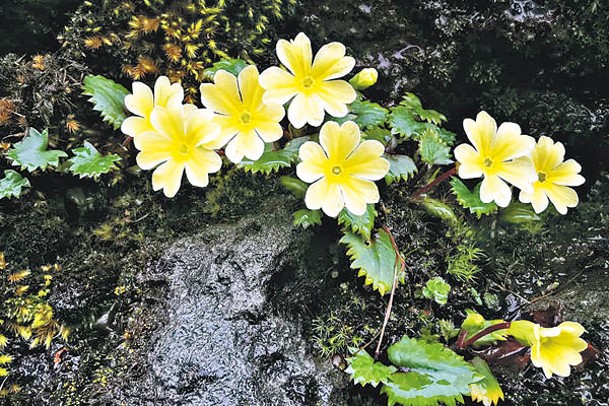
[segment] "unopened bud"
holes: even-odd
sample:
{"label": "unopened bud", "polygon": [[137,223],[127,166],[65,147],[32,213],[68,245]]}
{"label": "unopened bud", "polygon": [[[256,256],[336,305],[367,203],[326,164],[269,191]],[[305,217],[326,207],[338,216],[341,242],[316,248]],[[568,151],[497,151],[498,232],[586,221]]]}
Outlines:
{"label": "unopened bud", "polygon": [[358,73],[349,81],[352,86],[357,90],[364,90],[373,85],[377,82],[378,76],[378,71],[374,68],[365,68]]}

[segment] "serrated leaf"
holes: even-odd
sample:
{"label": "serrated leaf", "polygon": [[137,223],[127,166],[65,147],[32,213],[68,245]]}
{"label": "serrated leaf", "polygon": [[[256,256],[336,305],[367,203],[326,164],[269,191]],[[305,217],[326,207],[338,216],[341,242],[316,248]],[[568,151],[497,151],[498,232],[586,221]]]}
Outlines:
{"label": "serrated leaf", "polygon": [[425,286],[422,290],[423,296],[428,299],[433,300],[437,303],[442,306],[447,303],[449,292],[450,294],[451,286],[441,277],[435,277],[429,280],[428,280]]}
{"label": "serrated leaf", "polygon": [[304,199],[307,190],[309,185],[297,178],[290,176],[280,176],[280,183],[288,190],[298,199]]}
{"label": "serrated leaf", "polygon": [[396,261],[396,254],[391,243],[388,233],[382,229],[379,229],[376,235],[369,241],[367,241],[357,234],[351,233],[347,233],[341,238],[340,242],[348,246],[347,254],[352,261],[350,268],[359,270],[357,276],[365,276],[365,285],[370,285],[382,295],[386,293],[390,290],[393,283]]}
{"label": "serrated leaf", "polygon": [[450,147],[442,140],[437,131],[431,129],[427,129],[419,136],[419,152],[422,160],[429,165],[446,165],[453,162],[450,158],[451,153]]}
{"label": "serrated leaf", "polygon": [[472,400],[482,403],[486,406],[497,405],[500,399],[504,401],[504,394],[497,380],[490,369],[487,363],[482,359],[478,357],[474,357],[470,362],[474,367],[477,374],[483,377],[483,379],[470,385],[471,395]]}
{"label": "serrated leaf", "polygon": [[461,180],[456,177],[452,177],[450,181],[453,193],[461,206],[470,210],[471,213],[476,215],[478,219],[483,215],[488,215],[495,212],[498,207],[495,202],[487,203],[482,202],[480,198],[480,191],[481,183],[477,184],[472,193]]}
{"label": "serrated leaf", "polygon": [[433,406],[441,404],[454,406],[458,402],[463,404],[463,395],[470,395],[469,385],[482,379],[475,372],[474,368],[455,352],[438,343],[430,343],[406,337],[388,348],[388,356],[392,364],[409,372],[398,372],[391,375],[381,391],[388,396],[389,405],[399,404],[407,406]]}
{"label": "serrated leaf", "polygon": [[64,151],[56,150],[47,150],[48,144],[48,131],[45,130],[41,133],[34,128],[30,128],[29,134],[20,142],[12,145],[14,146],[5,155],[12,160],[12,166],[19,166],[22,170],[27,169],[30,173],[37,169],[45,170],[48,166],[55,167],[59,166],[59,158],[68,156]]}
{"label": "serrated leaf", "polygon": [[298,160],[298,151],[301,145],[305,142],[309,140],[309,137],[300,137],[287,142],[283,149],[275,151],[271,150],[271,144],[267,144],[263,155],[256,161],[245,159],[238,165],[247,172],[256,173],[260,172],[267,175],[280,169],[289,167]]}
{"label": "serrated leaf", "polygon": [[91,97],[87,100],[94,105],[93,109],[101,113],[102,119],[112,125],[115,130],[119,129],[122,123],[127,117],[124,105],[124,99],[130,93],[124,86],[100,75],[87,75],[84,80],[84,89],[83,94]]}
{"label": "serrated leaf", "polygon": [[502,211],[499,218],[501,222],[511,224],[518,224],[516,225],[524,224],[541,220],[541,218],[534,210],[531,205],[527,204],[523,204],[518,202],[512,202],[509,206]]}
{"label": "serrated leaf", "polygon": [[353,114],[350,113],[342,117],[335,117],[331,116],[327,118],[327,121],[334,122],[339,123],[337,124],[341,125],[348,121],[355,121],[357,117]]}
{"label": "serrated leaf", "polygon": [[25,187],[31,187],[29,180],[27,178],[23,178],[19,173],[13,170],[4,170],[4,178],[0,179],[0,199],[4,198],[19,197],[23,191],[22,189]]}
{"label": "serrated leaf", "polygon": [[363,215],[354,215],[345,208],[339,213],[337,220],[339,225],[343,226],[343,228],[362,236],[368,241],[370,238],[375,219],[378,214],[375,208],[374,204],[367,204],[366,210]]}
{"label": "serrated leaf", "polygon": [[310,227],[322,224],[322,219],[321,210],[316,210],[302,209],[293,213],[293,217],[294,219],[293,224],[296,226],[300,226],[306,229]]}
{"label": "serrated leaf", "polygon": [[72,152],[75,155],[67,161],[69,171],[81,178],[87,177],[96,179],[102,174],[107,173],[112,170],[117,169],[114,163],[122,159],[121,157],[115,154],[110,154],[105,156],[101,155],[97,149],[92,144],[85,140],[83,147],[73,149]]}
{"label": "serrated leaf", "polygon": [[407,180],[417,172],[417,168],[413,160],[409,157],[405,155],[390,155],[388,154],[384,156],[390,163],[389,173],[385,177],[386,184],[390,185],[395,182],[399,182],[401,180]]}
{"label": "serrated leaf", "polygon": [[389,111],[378,104],[368,101],[356,101],[351,104],[351,111],[357,117],[353,120],[363,129],[375,126],[381,126],[385,121]]}
{"label": "serrated leaf", "polygon": [[411,138],[421,131],[425,128],[425,124],[418,121],[412,112],[406,106],[398,106],[391,109],[391,113],[389,115],[389,123],[391,127],[391,132],[404,138]]}
{"label": "serrated leaf", "polygon": [[447,120],[445,116],[435,110],[424,109],[420,100],[415,94],[411,93],[406,93],[400,105],[405,107],[418,116],[420,119],[439,126],[442,122]]}
{"label": "serrated leaf", "polygon": [[365,140],[376,140],[380,142],[386,146],[395,138],[392,134],[390,130],[380,127],[371,127],[364,130],[361,137]]}
{"label": "serrated leaf", "polygon": [[376,362],[365,350],[352,349],[353,356],[347,359],[349,365],[345,370],[346,373],[350,375],[355,384],[359,384],[363,386],[369,384],[376,388],[380,382],[384,382],[388,379],[390,375],[398,370],[393,365],[387,366],[380,362]]}
{"label": "serrated leaf", "polygon": [[212,80],[216,72],[220,70],[224,70],[236,76],[245,68],[249,65],[246,61],[236,58],[232,58],[230,59],[226,59],[213,63],[211,67],[204,70],[203,74],[207,79]]}

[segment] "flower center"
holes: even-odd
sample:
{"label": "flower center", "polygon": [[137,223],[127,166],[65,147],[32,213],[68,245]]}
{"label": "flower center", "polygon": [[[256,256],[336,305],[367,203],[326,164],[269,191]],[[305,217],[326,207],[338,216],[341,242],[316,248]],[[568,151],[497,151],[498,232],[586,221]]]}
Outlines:
{"label": "flower center", "polygon": [[247,112],[243,112],[240,117],[241,122],[245,124],[248,124],[251,120],[251,115]]}
{"label": "flower center", "polygon": [[178,150],[180,154],[184,155],[188,154],[190,149],[188,145],[184,143],[180,145]]}
{"label": "flower center", "polygon": [[484,159],[483,164],[485,167],[490,168],[493,164],[493,162],[491,158],[488,157]]}
{"label": "flower center", "polygon": [[342,171],[342,168],[340,166],[336,165],[337,166],[332,167],[331,172],[335,175],[340,175]]}
{"label": "flower center", "polygon": [[308,88],[312,87],[314,83],[313,79],[310,77],[306,77],[302,82],[303,87]]}
{"label": "flower center", "polygon": [[547,177],[547,174],[544,172],[538,172],[538,181],[542,183],[546,181]]}

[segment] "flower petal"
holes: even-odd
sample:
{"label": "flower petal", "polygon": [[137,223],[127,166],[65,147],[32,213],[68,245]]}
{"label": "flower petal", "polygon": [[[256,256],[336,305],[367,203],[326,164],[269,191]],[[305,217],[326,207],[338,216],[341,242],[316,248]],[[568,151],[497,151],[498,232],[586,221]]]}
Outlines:
{"label": "flower petal", "polygon": [[480,164],[480,155],[470,144],[460,144],[454,149],[455,159],[460,163],[458,175],[464,179],[469,179],[481,177],[484,173]]}
{"label": "flower petal", "polygon": [[557,166],[552,171],[548,173],[547,181],[560,185],[567,186],[579,186],[585,182],[585,178],[578,173],[581,171],[581,166],[574,159],[570,159]]}
{"label": "flower petal", "polygon": [[328,162],[326,155],[322,148],[317,142],[307,141],[299,148],[299,155],[301,162],[297,165],[296,170],[297,176],[306,183],[312,183],[324,176]]}
{"label": "flower petal", "polygon": [[255,129],[257,133],[263,141],[268,143],[276,141],[280,139],[283,135],[283,129],[278,122],[257,122]]}
{"label": "flower petal", "polygon": [[325,115],[324,109],[314,96],[307,96],[303,94],[298,94],[291,102],[288,111],[288,118],[291,124],[297,129],[303,128],[306,123],[316,127],[321,125],[324,119]]}
{"label": "flower petal", "polygon": [[373,182],[353,177],[347,177],[339,184],[344,198],[345,206],[353,215],[363,215],[366,210],[367,203],[377,203],[380,199],[380,195],[376,184]]}
{"label": "flower petal", "polygon": [[537,174],[531,161],[528,158],[525,157],[519,158],[512,161],[494,164],[497,168],[495,174],[515,186],[522,190],[531,191],[533,187],[533,183],[537,180]]}
{"label": "flower petal", "polygon": [[155,130],[164,135],[175,139],[183,137],[185,133],[184,114],[182,105],[177,105],[178,104],[165,107],[158,106],[153,109],[150,120]]}
{"label": "flower petal", "polygon": [[320,131],[320,142],[328,157],[331,162],[335,162],[343,164],[347,157],[353,152],[360,142],[360,130],[356,123],[348,121],[340,125],[334,122],[328,122],[324,124]]}
{"label": "flower petal", "polygon": [[244,108],[250,110],[255,108],[261,104],[264,90],[259,83],[259,73],[257,67],[253,65],[245,67],[239,74],[238,79],[240,93]]}
{"label": "flower petal", "polygon": [[281,39],[277,42],[276,49],[277,55],[281,63],[291,71],[295,76],[304,76],[308,75],[312,64],[312,51],[310,39],[302,32],[297,35],[295,39],[289,42],[285,40]]}
{"label": "flower petal", "polygon": [[201,100],[204,106],[218,113],[226,115],[239,115],[242,109],[242,102],[237,85],[237,78],[228,72],[223,70],[218,70],[214,76],[214,84],[206,83],[200,85]]}
{"label": "flower petal", "polygon": [[240,132],[229,142],[225,150],[225,154],[230,161],[234,163],[238,163],[242,161],[244,157],[254,161],[259,159],[264,151],[264,142],[253,130],[248,132]]}
{"label": "flower petal", "polygon": [[146,133],[144,132],[154,131],[149,119],[135,116],[131,116],[124,120],[121,126],[121,131],[125,134],[134,138],[141,134]]}
{"label": "flower petal", "polygon": [[141,169],[145,170],[149,170],[155,167],[166,160],[170,159],[170,155],[169,152],[160,150],[145,150],[137,154],[136,160],[137,164]]}
{"label": "flower petal", "polygon": [[134,144],[137,149],[141,151],[158,152],[162,152],[166,154],[166,156],[170,156],[170,151],[173,144],[173,140],[165,134],[154,132],[148,132],[134,138]]}
{"label": "flower petal", "polygon": [[295,81],[295,77],[284,70],[277,67],[271,67],[262,72],[259,78],[259,82],[266,91],[263,96],[264,103],[274,103],[282,105],[286,103],[298,93],[298,87]]}
{"label": "flower petal", "polygon": [[569,207],[575,207],[579,204],[579,199],[577,193],[572,189],[568,187],[559,185],[551,184],[545,187],[545,191],[550,200],[553,204],[559,213],[563,215],[567,213]]}
{"label": "flower petal", "polygon": [[509,160],[524,156],[530,153],[535,147],[535,140],[531,137],[526,135],[522,135],[520,127],[518,124],[506,122],[501,124],[491,146],[492,150],[492,157],[496,162]]}
{"label": "flower petal", "polygon": [[184,96],[184,91],[181,85],[178,83],[171,84],[167,76],[160,76],[156,81],[154,87],[154,106],[160,106],[165,107],[171,103],[182,103]]}
{"label": "flower petal", "polygon": [[531,203],[533,208],[536,213],[540,213],[546,210],[549,204],[549,200],[542,187],[539,187],[536,182],[533,192],[520,191],[519,200],[523,203]]}
{"label": "flower petal", "polygon": [[346,50],[344,44],[337,42],[332,42],[321,47],[315,57],[312,67],[312,76],[319,80],[329,80],[338,78],[346,75],[352,70],[355,65],[355,58],[345,56]]}
{"label": "flower petal", "polygon": [[315,94],[325,111],[335,117],[345,117],[348,113],[348,109],[347,105],[353,102],[357,96],[355,91],[351,85],[347,82],[342,80],[337,80],[333,81],[325,82],[320,83]]}
{"label": "flower petal", "polygon": [[489,203],[495,201],[498,206],[502,207],[506,207],[509,205],[511,198],[511,189],[505,182],[495,175],[488,175],[483,178],[480,190],[480,198],[483,203]]}
{"label": "flower petal", "polygon": [[127,109],[134,114],[143,117],[149,117],[150,114],[154,106],[154,100],[152,90],[148,86],[141,82],[133,82],[132,87],[133,93],[126,96],[124,102]]}
{"label": "flower petal", "polygon": [[217,172],[221,167],[222,161],[219,155],[212,151],[200,147],[195,149],[191,159],[187,162],[185,167],[188,180],[193,185],[199,187],[203,187],[207,186],[209,182],[209,178],[208,174]]}
{"label": "flower petal", "polygon": [[312,210],[322,209],[327,216],[336,217],[343,208],[344,204],[343,196],[339,187],[336,183],[329,183],[326,178],[322,178],[311,185],[307,190],[305,197],[305,203],[307,207]]}
{"label": "flower petal", "polygon": [[344,164],[347,174],[363,179],[374,181],[382,179],[389,172],[390,163],[382,157],[386,148],[379,141],[373,140],[367,140],[363,142],[349,155]]}
{"label": "flower petal", "polygon": [[493,139],[495,135],[497,128],[496,122],[489,114],[484,111],[482,111],[477,114],[476,121],[469,119],[465,119],[463,123],[464,129],[469,140],[482,155],[486,155],[488,151],[490,151]]}
{"label": "flower petal", "polygon": [[181,185],[181,181],[185,166],[184,163],[177,162],[173,160],[169,160],[155,169],[152,176],[152,182],[153,190],[157,191],[162,189],[166,197],[171,198],[176,195]]}
{"label": "flower petal", "polygon": [[531,158],[535,166],[537,172],[543,171],[544,172],[549,173],[563,161],[565,153],[565,149],[562,143],[558,142],[554,143],[552,139],[542,135],[537,142],[537,144],[531,154]]}
{"label": "flower petal", "polygon": [[190,114],[186,124],[186,134],[191,139],[193,144],[196,145],[208,144],[217,139],[220,135],[220,126],[214,122],[214,115],[211,110],[203,109],[198,109]]}

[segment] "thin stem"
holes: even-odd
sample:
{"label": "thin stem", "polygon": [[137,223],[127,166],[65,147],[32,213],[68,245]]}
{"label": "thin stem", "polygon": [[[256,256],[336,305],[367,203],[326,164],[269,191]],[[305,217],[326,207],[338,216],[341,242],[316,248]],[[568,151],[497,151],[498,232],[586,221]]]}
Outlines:
{"label": "thin stem", "polygon": [[415,199],[433,189],[440,183],[457,173],[457,168],[455,165],[454,167],[437,177],[431,182],[414,192],[411,199]]}
{"label": "thin stem", "polygon": [[503,322],[490,326],[476,334],[465,342],[457,343],[459,349],[464,349],[470,345],[471,345],[481,338],[496,331],[501,330],[507,329],[511,326],[511,322]]}
{"label": "thin stem", "polygon": [[[405,261],[398,249],[397,245],[394,238],[389,229],[386,225],[383,225],[383,229],[389,235],[392,246],[396,254],[396,259],[394,265],[394,275],[392,287],[390,297],[387,306],[383,323],[381,330],[379,340],[375,352],[375,358],[379,357],[384,335],[391,313],[394,298],[399,276],[405,269]],[[399,272],[398,269],[398,263],[399,265]]]}

